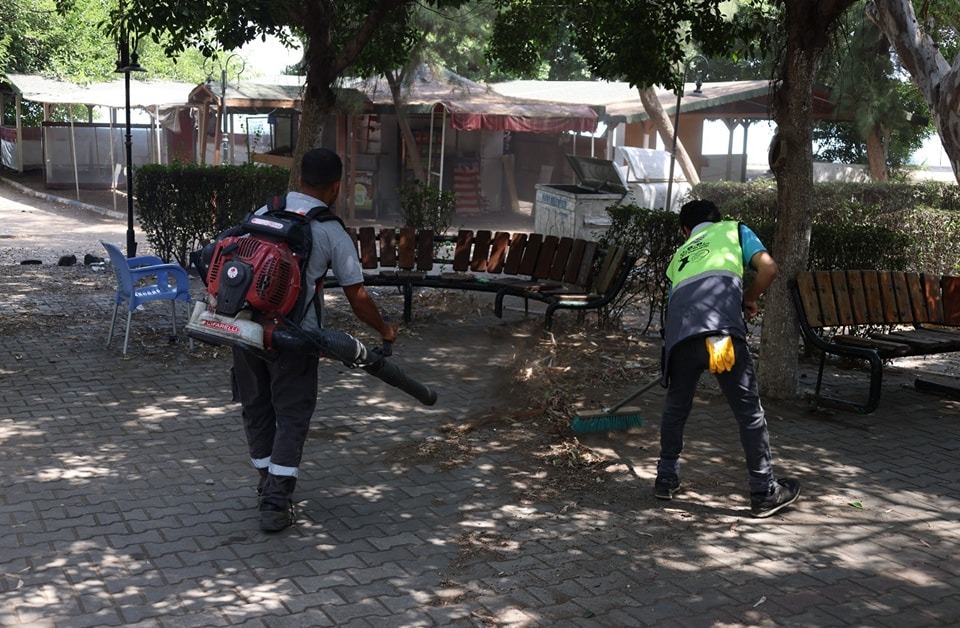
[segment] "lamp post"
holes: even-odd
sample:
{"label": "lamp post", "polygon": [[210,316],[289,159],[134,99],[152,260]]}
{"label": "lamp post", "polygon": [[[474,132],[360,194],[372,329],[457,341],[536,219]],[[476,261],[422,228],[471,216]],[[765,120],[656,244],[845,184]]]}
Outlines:
{"label": "lamp post", "polygon": [[134,202],[132,155],[131,100],[130,96],[131,92],[130,79],[131,72],[145,72],[144,68],[139,65],[136,48],[131,52],[128,31],[124,28],[121,32],[118,44],[118,58],[116,72],[124,74],[125,102],[125,139],[127,216],[127,258],[135,257],[137,245],[134,230]]}
{"label": "lamp post", "polygon": [[[696,62],[694,67],[705,66],[709,65],[708,60],[702,55],[697,55],[685,61],[681,87],[677,94],[677,98],[674,116],[674,124],[668,184],[664,209],[668,211],[672,209],[672,191],[674,175],[679,128],[681,102],[686,81],[687,74],[692,64]],[[701,94],[702,80],[705,68],[698,69],[695,94]]]}
{"label": "lamp post", "polygon": [[[236,71],[238,81],[245,68],[245,61],[238,53],[231,53],[222,62],[218,62],[221,74],[220,79],[221,87],[218,111],[220,119],[218,129],[219,137],[216,138],[217,145],[214,150],[221,152],[219,163],[233,163],[233,143],[227,139],[227,144],[229,148],[229,159],[227,159],[227,149],[222,145],[224,136],[230,136],[230,130],[227,119],[226,92],[228,81],[228,72],[230,64],[235,59],[240,61],[240,68]],[[207,72],[207,85],[212,84],[212,76]],[[206,70],[206,60],[203,68]]]}

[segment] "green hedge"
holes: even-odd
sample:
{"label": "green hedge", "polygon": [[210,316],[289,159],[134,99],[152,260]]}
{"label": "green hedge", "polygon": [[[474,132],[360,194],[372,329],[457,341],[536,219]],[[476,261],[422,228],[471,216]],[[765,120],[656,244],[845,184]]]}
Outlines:
{"label": "green hedge", "polygon": [[[848,183],[829,182],[814,184],[814,213],[808,269],[827,270],[841,268],[877,268],[948,274],[960,272],[960,188],[957,184],[938,182],[912,183]],[[693,190],[692,197],[713,200],[725,214],[750,224],[767,245],[772,247],[773,221],[776,215],[777,197],[775,183],[769,180],[750,184],[728,183],[702,183]]]}
{"label": "green hedge", "polygon": [[[956,184],[933,183],[912,184],[906,183],[831,183],[815,184],[815,206],[807,268],[815,270],[865,268],[954,274],[960,271],[960,188]],[[603,243],[625,245],[639,258],[631,281],[608,311],[608,318],[618,318],[627,307],[646,313],[648,329],[657,313],[662,318],[667,295],[666,267],[673,253],[682,242],[676,214],[629,205],[609,208],[613,223],[602,239]],[[690,197],[712,200],[719,206],[725,217],[747,223],[768,247],[775,258],[774,235],[777,195],[774,181],[748,183],[702,183],[692,190]]]}
{"label": "green hedge", "polygon": [[249,212],[262,205],[268,197],[286,193],[290,171],[284,168],[251,164],[235,166],[202,166],[190,164],[168,165],[144,165],[135,170],[135,187],[138,221],[155,253],[167,261],[174,259],[185,268],[189,264],[188,253],[200,248],[221,231],[236,224]]}

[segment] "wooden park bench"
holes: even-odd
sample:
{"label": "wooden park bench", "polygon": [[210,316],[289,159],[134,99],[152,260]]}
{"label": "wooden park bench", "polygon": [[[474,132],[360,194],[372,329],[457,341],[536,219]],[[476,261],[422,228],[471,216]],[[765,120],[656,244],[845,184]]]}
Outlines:
{"label": "wooden park bench", "polygon": [[[817,403],[868,414],[879,406],[884,361],[899,357],[938,354],[960,350],[960,309],[955,305],[960,299],[960,278],[910,272],[858,270],[798,272],[792,291],[802,333],[806,343],[821,352],[815,395]],[[867,360],[870,370],[870,386],[866,404],[821,396],[821,386],[827,354]],[[927,383],[918,379],[917,388],[924,388]]]}
{"label": "wooden park bench", "polygon": [[[519,233],[461,230],[455,235],[435,235],[432,231],[409,228],[375,230],[372,226],[347,229],[355,239],[367,286],[395,286],[404,294],[403,319],[409,322],[412,318],[412,299],[415,288],[451,289],[495,294],[495,316],[502,317],[504,298],[515,297],[546,303],[544,328],[551,331],[554,313],[560,309],[590,310],[600,308],[612,301],[623,287],[636,260],[622,247],[605,248],[593,241],[533,233]],[[336,278],[327,278],[324,287],[337,287]]]}

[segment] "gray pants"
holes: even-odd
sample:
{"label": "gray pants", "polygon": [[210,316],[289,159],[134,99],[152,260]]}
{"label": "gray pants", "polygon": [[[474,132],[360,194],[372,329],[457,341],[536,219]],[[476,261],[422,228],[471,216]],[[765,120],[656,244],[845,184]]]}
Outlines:
{"label": "gray pants", "polygon": [[274,361],[264,360],[247,351],[234,349],[233,373],[242,406],[242,417],[251,460],[256,468],[269,471],[268,477],[261,477],[262,504],[281,510],[290,500],[295,487],[300,464],[312,417],[317,404],[319,356],[302,353],[284,352]]}
{"label": "gray pants", "polygon": [[[732,370],[716,375],[717,381],[739,425],[740,440],[744,451],[749,478],[750,493],[764,493],[774,482],[768,431],[763,409],[760,402],[754,366],[746,341],[734,337],[735,363]],[[660,440],[661,450],[657,468],[658,477],[680,476],[680,457],[683,447],[684,428],[691,409],[701,374],[709,368],[709,357],[703,337],[685,340],[673,347],[668,363],[668,389],[662,415]]]}

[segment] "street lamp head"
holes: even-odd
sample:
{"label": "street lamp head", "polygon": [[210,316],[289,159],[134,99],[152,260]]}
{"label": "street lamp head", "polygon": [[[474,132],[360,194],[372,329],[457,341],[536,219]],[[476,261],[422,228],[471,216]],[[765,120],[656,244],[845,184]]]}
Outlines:
{"label": "street lamp head", "polygon": [[134,51],[130,55],[130,63],[116,71],[124,73],[137,72],[146,72],[146,69],[139,64],[138,57],[138,53]]}
{"label": "street lamp head", "polygon": [[704,55],[695,55],[686,62],[685,66],[684,75],[691,69],[696,73],[695,86],[694,94],[702,95],[702,87],[704,77],[709,70],[709,61]]}

